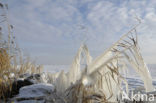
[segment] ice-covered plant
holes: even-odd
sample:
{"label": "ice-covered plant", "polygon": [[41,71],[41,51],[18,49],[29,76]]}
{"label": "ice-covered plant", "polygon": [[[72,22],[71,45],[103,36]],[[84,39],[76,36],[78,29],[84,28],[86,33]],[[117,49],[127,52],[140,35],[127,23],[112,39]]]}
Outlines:
{"label": "ice-covered plant", "polygon": [[[137,25],[133,27],[129,32],[124,35],[101,55],[92,61],[92,60],[86,45],[82,45],[73,61],[72,65],[68,73],[61,72],[59,76],[55,79],[59,81],[60,82],[55,82],[55,85],[62,85],[56,90],[60,93],[64,94],[66,99],[69,103],[89,103],[100,102],[98,103],[105,102],[113,102],[117,101],[117,98],[120,93],[124,92],[128,95],[129,90],[128,88],[128,84],[125,77],[124,76],[122,71],[124,71],[129,68],[127,65],[131,65],[133,68],[140,76],[144,82],[144,85],[146,92],[153,91],[154,89],[152,82],[151,76],[145,63],[139,51],[136,28],[140,23]],[[85,52],[86,60],[87,63],[85,68],[84,69],[80,68],[81,53],[82,53]],[[126,90],[124,90],[123,85],[124,83],[126,87]]]}

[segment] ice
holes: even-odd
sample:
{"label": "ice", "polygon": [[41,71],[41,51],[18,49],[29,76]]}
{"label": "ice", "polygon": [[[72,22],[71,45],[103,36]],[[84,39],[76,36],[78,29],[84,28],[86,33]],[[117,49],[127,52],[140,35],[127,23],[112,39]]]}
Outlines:
{"label": "ice", "polygon": [[91,64],[92,58],[89,53],[88,50],[87,46],[86,45],[82,45],[79,49],[74,59],[68,72],[66,74],[63,70],[59,73],[60,74],[53,77],[54,81],[54,84],[57,88],[57,90],[59,93],[63,93],[70,85],[71,87],[71,84],[73,84],[78,80],[81,78],[81,74],[82,74],[80,66],[80,62],[83,57],[82,58],[82,54],[83,52],[86,56],[86,60],[87,66],[90,62]]}
{"label": "ice", "polygon": [[[63,71],[59,72],[59,75],[55,75],[54,78],[54,82],[53,82],[57,89],[58,93],[62,93],[66,92],[68,93],[68,97],[66,98],[71,98],[72,100],[70,101],[78,102],[78,103],[84,99],[85,99],[83,95],[89,95],[91,100],[92,99],[96,99],[93,97],[100,94],[104,98],[109,98],[109,102],[116,102],[118,94],[125,92],[123,93],[129,94],[129,90],[128,83],[126,77],[123,76],[129,68],[129,66],[137,73],[143,82],[144,84],[145,91],[148,92],[154,91],[154,87],[152,83],[152,78],[147,66],[143,59],[139,49],[136,32],[136,26],[126,34],[121,37],[120,39],[104,52],[104,53],[93,60],[92,59],[88,50],[87,46],[83,44],[79,49],[70,67],[70,69],[65,72]],[[82,55],[83,53],[86,58],[86,66],[82,69],[80,64],[82,59],[84,58]],[[101,98],[98,98],[96,102],[102,101],[101,100]],[[86,89],[89,89],[93,92],[86,91]],[[77,94],[78,98],[74,97]],[[81,90],[76,90],[79,89]]]}
{"label": "ice", "polygon": [[89,53],[87,46],[83,44],[79,49],[74,59],[70,69],[69,68],[69,72],[67,74],[68,79],[69,78],[68,80],[69,84],[68,82],[69,86],[71,83],[75,83],[76,81],[80,79],[82,72],[81,73],[80,62],[82,57],[81,56],[82,52],[83,54],[83,51],[86,57],[86,62],[88,66],[91,62],[92,60],[92,58]]}

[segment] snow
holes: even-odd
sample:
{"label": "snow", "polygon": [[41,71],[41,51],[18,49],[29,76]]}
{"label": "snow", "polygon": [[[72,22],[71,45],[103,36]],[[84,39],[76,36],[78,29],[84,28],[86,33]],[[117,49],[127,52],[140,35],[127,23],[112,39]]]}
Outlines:
{"label": "snow", "polygon": [[23,100],[25,101],[16,102],[18,101],[12,102],[15,103],[45,103],[45,100]]}
{"label": "snow", "polygon": [[17,98],[29,98],[36,97],[40,97],[48,95],[53,92],[54,92],[55,88],[52,84],[38,83],[40,84],[36,84],[28,86],[22,87],[19,92],[19,96],[18,94]]}

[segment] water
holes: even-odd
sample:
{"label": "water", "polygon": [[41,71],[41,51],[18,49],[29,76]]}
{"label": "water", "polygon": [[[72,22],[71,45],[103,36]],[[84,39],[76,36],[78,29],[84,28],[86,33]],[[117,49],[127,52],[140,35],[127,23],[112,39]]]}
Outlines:
{"label": "water", "polygon": [[[145,86],[143,84],[143,82],[140,78],[138,74],[137,76],[137,73],[132,69],[130,69],[126,74],[127,82],[128,80],[129,89],[133,89],[141,86]],[[47,72],[53,73],[58,72],[62,70],[64,70],[66,73],[68,71],[70,66],[68,65],[45,65],[44,67],[44,71]],[[153,80],[153,84],[156,88],[156,64],[150,64],[149,66],[148,64],[149,70],[150,72]]]}

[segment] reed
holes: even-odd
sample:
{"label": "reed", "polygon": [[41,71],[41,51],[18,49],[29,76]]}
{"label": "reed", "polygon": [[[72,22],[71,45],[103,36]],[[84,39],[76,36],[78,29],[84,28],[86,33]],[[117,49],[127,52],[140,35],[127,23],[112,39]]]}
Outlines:
{"label": "reed", "polygon": [[[2,19],[2,21],[0,23],[2,26],[0,24],[0,98],[1,98],[5,100],[10,96],[10,92],[12,89],[12,83],[14,82],[15,78],[17,78],[21,75],[27,73],[33,74],[34,73],[41,73],[43,67],[39,65],[40,66],[35,65],[35,62],[31,62],[29,58],[27,57],[25,60],[24,58],[21,51],[16,42],[15,37],[13,34],[13,26],[9,23],[9,19],[7,14],[8,8],[9,7],[5,4],[0,3],[0,9],[4,12],[0,12],[3,13],[0,15]],[[2,32],[4,28],[3,25],[3,24],[6,24],[7,26],[7,31],[4,35]],[[4,39],[5,35],[7,38],[8,39]]]}
{"label": "reed", "polygon": [[[4,97],[5,95],[5,91],[8,91],[8,89],[11,89],[10,72],[10,66],[11,68],[10,62],[10,58],[7,52],[4,48],[2,49],[1,47],[0,52],[0,97]],[[10,85],[10,88],[7,87]]]}
{"label": "reed", "polygon": [[[123,74],[129,67],[126,65],[131,65],[136,72],[137,73],[138,73],[144,82],[144,86],[147,93],[148,92],[155,90],[154,89],[152,82],[151,76],[145,63],[139,50],[136,28],[140,25],[140,21],[137,25],[124,35],[116,42],[101,55],[92,61],[90,54],[86,45],[82,45],[78,51],[74,59],[70,69],[67,73],[61,73],[57,76],[55,80],[60,82],[54,82],[57,88],[57,90],[61,95],[61,93],[65,95],[65,100],[66,98],[67,103],[111,103],[118,102],[116,101],[121,99],[117,97],[123,93],[123,92],[128,95],[129,94],[129,90],[127,81]],[[82,57],[81,53],[84,53],[86,57],[86,66],[83,70],[80,65],[80,64]],[[123,83],[126,87],[126,89],[123,89]]]}

